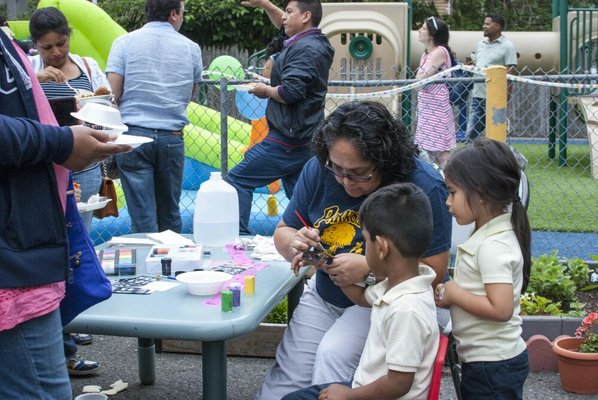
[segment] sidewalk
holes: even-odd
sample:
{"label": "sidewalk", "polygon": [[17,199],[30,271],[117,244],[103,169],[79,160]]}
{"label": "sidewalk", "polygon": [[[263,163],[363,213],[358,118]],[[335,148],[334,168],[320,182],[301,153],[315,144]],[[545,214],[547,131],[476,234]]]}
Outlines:
{"label": "sidewalk", "polygon": [[[145,386],[138,381],[137,360],[137,339],[95,335],[92,346],[79,346],[79,354],[83,357],[101,362],[101,370],[98,374],[88,377],[72,377],[73,396],[81,394],[84,385],[100,385],[104,389],[110,389],[109,385],[120,379],[130,384],[127,390],[110,397],[111,400],[126,400],[201,399],[202,369],[202,361],[200,355],[165,353],[156,354],[156,381],[153,385]],[[230,357],[228,363],[228,400],[251,400],[259,388],[266,371],[274,364],[274,359],[235,357]],[[597,399],[598,396],[576,395],[565,392],[560,388],[558,373],[550,372],[530,373],[524,391],[524,398],[532,400],[583,400]],[[440,399],[456,399],[450,374],[443,375]]]}

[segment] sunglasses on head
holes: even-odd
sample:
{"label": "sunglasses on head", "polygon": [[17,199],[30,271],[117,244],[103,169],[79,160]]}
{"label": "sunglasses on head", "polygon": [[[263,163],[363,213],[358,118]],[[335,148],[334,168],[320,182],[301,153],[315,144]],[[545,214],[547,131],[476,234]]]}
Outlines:
{"label": "sunglasses on head", "polygon": [[433,24],[435,29],[438,30],[438,26],[436,20],[434,16],[432,16],[427,19],[427,20],[432,21]]}

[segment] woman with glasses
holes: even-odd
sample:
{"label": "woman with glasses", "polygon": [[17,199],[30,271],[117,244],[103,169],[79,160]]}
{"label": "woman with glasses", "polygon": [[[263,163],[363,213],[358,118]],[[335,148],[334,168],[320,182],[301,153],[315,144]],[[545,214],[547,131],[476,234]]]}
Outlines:
{"label": "woman with glasses", "polygon": [[[371,274],[364,256],[365,246],[358,211],[367,196],[383,186],[398,182],[411,182],[421,187],[429,198],[434,212],[434,239],[422,260],[438,273],[434,285],[443,281],[448,262],[451,232],[451,218],[446,208],[447,190],[440,173],[429,164],[417,158],[416,150],[405,127],[382,104],[375,102],[349,102],[340,106],[330,114],[313,138],[312,147],[315,155],[304,167],[292,197],[274,234],[276,249],[291,263],[295,272],[302,266],[315,265],[316,272],[307,285],[277,351],[276,364],[268,374],[257,398],[262,399],[279,399],[288,393],[310,385],[329,382],[350,381],[360,358],[369,328],[370,309],[354,305],[342,292],[342,287],[355,284],[374,284],[376,279]],[[444,317],[448,319],[448,312],[444,311]]]}
{"label": "woman with glasses", "polygon": [[[415,141],[419,148],[426,151],[431,161],[443,168],[446,164],[450,156],[450,151],[456,146],[456,132],[452,106],[450,102],[449,90],[446,84],[428,84],[418,91],[418,111]],[[445,22],[433,15],[425,20],[418,32],[418,39],[426,47],[415,77],[420,80],[428,78],[436,74],[441,70],[450,68],[452,64],[451,51],[448,45],[449,37],[449,29]]]}

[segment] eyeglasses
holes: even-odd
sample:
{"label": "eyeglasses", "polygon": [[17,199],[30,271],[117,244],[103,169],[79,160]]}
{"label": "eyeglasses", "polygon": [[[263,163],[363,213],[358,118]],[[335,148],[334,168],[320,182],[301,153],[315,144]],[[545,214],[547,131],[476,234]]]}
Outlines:
{"label": "eyeglasses", "polygon": [[335,177],[343,179],[346,178],[351,181],[358,182],[366,182],[371,180],[375,171],[377,167],[375,165],[369,175],[361,175],[347,174],[342,171],[342,169],[335,165],[329,160],[328,160],[324,167],[331,172],[332,172]]}
{"label": "eyeglasses", "polygon": [[432,21],[433,24],[435,29],[438,30],[438,26],[436,20],[434,16],[432,16],[427,19],[431,21]]}
{"label": "eyeglasses", "polygon": [[189,11],[185,9],[181,11],[183,15],[187,15],[189,12]]}

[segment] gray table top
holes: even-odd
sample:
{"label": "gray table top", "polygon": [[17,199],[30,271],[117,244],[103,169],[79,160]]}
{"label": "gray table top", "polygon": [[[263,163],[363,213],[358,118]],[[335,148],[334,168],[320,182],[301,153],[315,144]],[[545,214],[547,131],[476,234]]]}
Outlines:
{"label": "gray table top", "polygon": [[[256,287],[255,294],[250,296],[242,293],[241,306],[230,312],[222,312],[220,305],[208,305],[203,302],[211,296],[197,296],[189,294],[186,287],[182,284],[166,291],[142,295],[138,294],[113,294],[111,298],[90,308],[78,316],[66,327],[66,331],[146,338],[214,341],[227,340],[252,332],[267,315],[302,278],[303,273],[295,277],[288,262],[267,262],[268,266],[255,275]],[[137,272],[139,276],[145,273],[145,258],[150,248],[146,246],[126,246],[137,248]],[[212,259],[223,259],[226,253],[224,249],[212,249]]]}

